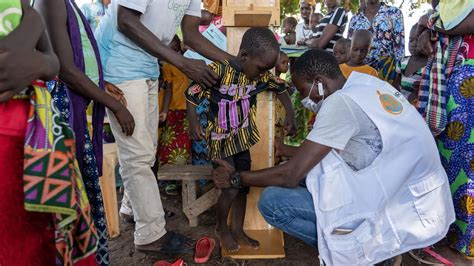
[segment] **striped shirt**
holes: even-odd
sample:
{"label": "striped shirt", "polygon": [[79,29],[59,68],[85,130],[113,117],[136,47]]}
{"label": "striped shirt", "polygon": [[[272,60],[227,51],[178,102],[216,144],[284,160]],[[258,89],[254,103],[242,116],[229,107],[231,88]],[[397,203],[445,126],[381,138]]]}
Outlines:
{"label": "striped shirt", "polygon": [[345,29],[346,25],[348,21],[348,17],[346,12],[343,7],[339,7],[322,18],[320,22],[317,27],[317,31],[314,37],[318,38],[322,36],[324,28],[329,24],[335,25],[339,28],[336,33],[325,48],[324,50],[333,53],[333,48],[335,44],[339,39],[343,37],[343,33]]}
{"label": "striped shirt", "polygon": [[208,126],[206,129],[206,138],[208,143],[210,159],[215,158],[225,158],[244,151],[248,150],[260,140],[260,136],[256,126],[257,94],[264,91],[274,91],[278,93],[283,93],[286,91],[285,84],[278,83],[269,71],[258,80],[254,81],[247,78],[238,65],[232,62],[224,61],[211,63],[210,68],[218,75],[218,80],[215,86],[209,88],[205,88],[193,83],[185,93],[187,101],[197,106],[202,98],[206,98],[210,100]]}

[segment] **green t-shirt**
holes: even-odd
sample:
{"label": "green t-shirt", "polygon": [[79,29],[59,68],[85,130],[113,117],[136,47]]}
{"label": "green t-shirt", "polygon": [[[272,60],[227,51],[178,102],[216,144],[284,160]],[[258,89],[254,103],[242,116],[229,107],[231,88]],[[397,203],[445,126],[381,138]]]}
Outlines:
{"label": "green t-shirt", "polygon": [[22,11],[21,0],[2,0],[0,3],[0,38],[4,38],[6,36],[11,32],[17,27],[18,27],[21,21],[22,15]]}

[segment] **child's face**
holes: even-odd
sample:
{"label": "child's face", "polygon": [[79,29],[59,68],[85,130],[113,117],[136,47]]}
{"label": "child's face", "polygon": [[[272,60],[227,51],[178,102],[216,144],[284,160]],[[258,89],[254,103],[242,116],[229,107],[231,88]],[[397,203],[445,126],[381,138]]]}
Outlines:
{"label": "child's face", "polygon": [[239,55],[239,60],[240,58],[242,70],[245,74],[250,80],[257,80],[276,65],[278,59],[279,53],[278,51],[272,52],[274,51],[268,51],[262,54],[256,55],[250,54],[245,51],[241,51]]}
{"label": "child's face", "polygon": [[418,52],[416,51],[418,38],[417,33],[417,28],[415,27],[414,26],[410,32],[409,41],[409,51],[411,55],[414,55]]}
{"label": "child's face", "polygon": [[285,35],[286,34],[290,33],[294,31],[294,29],[293,25],[289,24],[291,23],[285,22],[284,22],[282,26],[282,31]]}
{"label": "child's face", "polygon": [[336,43],[335,47],[334,45],[333,53],[337,60],[338,64],[341,64],[346,63],[349,61],[350,57],[350,46],[344,43]]}
{"label": "child's face", "polygon": [[351,46],[350,57],[350,61],[354,64],[360,65],[364,64],[364,60],[365,60],[370,50],[370,46],[371,46],[370,42],[369,42],[362,40],[353,39]]}
{"label": "child's face", "polygon": [[289,68],[289,59],[287,55],[285,54],[280,54],[280,56],[277,64],[275,68],[277,72],[282,73],[287,73]]}
{"label": "child's face", "polygon": [[309,24],[309,25],[311,29],[315,29],[318,24],[319,24],[320,20],[321,19],[319,15],[317,15],[313,14],[311,17]]}

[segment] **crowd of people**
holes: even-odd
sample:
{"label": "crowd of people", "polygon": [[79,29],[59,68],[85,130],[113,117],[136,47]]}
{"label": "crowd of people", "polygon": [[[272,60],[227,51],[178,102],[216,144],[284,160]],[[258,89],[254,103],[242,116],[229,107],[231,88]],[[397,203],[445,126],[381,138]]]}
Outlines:
{"label": "crowd of people", "polygon": [[[107,226],[99,181],[102,174],[103,143],[113,141],[117,144],[119,167],[117,177],[123,181],[123,197],[120,212],[122,219],[135,224],[134,238],[135,250],[149,254],[184,253],[194,249],[194,241],[183,235],[166,229],[166,219],[173,214],[164,209],[159,193],[178,194],[179,182],[159,183],[156,178],[156,165],[175,164],[212,164],[214,185],[222,190],[216,209],[216,236],[225,250],[236,252],[244,245],[258,250],[260,243],[243,230],[247,197],[250,186],[266,187],[259,202],[259,210],[268,223],[318,249],[321,260],[330,265],[371,264],[393,260],[394,256],[433,244],[447,237],[450,246],[468,258],[474,258],[473,133],[472,103],[474,84],[474,5],[471,1],[432,2],[432,9],[409,30],[409,56],[405,56],[405,31],[401,10],[377,0],[362,1],[360,10],[350,18],[339,0],[324,0],[324,14],[315,12],[315,1],[303,0],[299,3],[301,22],[293,16],[282,20],[281,38],[268,28],[254,26],[244,33],[238,55],[231,55],[217,47],[202,35],[212,24],[225,34],[219,1],[204,0],[205,10],[201,10],[201,0],[192,0],[169,7],[166,0],[101,0],[79,7],[74,0],[2,0],[0,4],[0,146],[0,164],[4,172],[0,176],[0,265],[109,265]],[[267,169],[251,171],[251,147],[261,140],[257,125],[257,94],[266,91],[276,94],[275,153],[283,163]],[[308,47],[308,51],[297,58],[290,57],[279,49],[282,44]],[[211,60],[211,65],[184,56],[185,50],[192,50]]]}

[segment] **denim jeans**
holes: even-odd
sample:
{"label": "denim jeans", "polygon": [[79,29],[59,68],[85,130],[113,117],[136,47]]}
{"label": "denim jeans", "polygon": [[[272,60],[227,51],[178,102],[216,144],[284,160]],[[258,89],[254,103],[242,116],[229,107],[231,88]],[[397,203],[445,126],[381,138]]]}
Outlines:
{"label": "denim jeans", "polygon": [[313,247],[317,248],[317,240],[316,217],[312,196],[306,187],[291,188],[269,187],[264,190],[259,202],[259,210],[267,222],[272,225],[289,234],[302,240]]}

